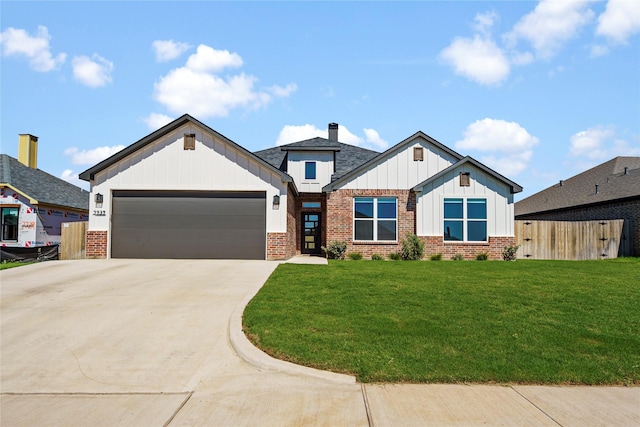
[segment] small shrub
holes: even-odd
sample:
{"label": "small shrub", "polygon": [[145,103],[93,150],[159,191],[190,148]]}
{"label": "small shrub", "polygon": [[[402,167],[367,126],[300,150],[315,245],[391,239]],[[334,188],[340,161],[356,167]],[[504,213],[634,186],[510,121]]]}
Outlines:
{"label": "small shrub", "polygon": [[403,260],[419,260],[423,258],[424,252],[424,242],[420,241],[418,237],[414,234],[407,234],[406,238],[402,241],[402,245],[401,256]]}
{"label": "small shrub", "polygon": [[340,259],[340,260],[344,259],[347,247],[347,243],[343,241],[335,241],[330,243],[327,247],[322,247],[326,254],[328,259]]}
{"label": "small shrub", "polygon": [[502,253],[502,256],[503,260],[508,261],[515,261],[516,259],[516,255],[518,248],[519,250],[520,245],[512,245],[508,246],[504,246]]}
{"label": "small shrub", "polygon": [[355,261],[356,260],[361,260],[363,255],[357,252],[352,252],[348,254],[348,258]]}
{"label": "small shrub", "polygon": [[459,253],[454,255],[453,255],[451,259],[455,261],[463,261],[464,259],[464,255]]}
{"label": "small shrub", "polygon": [[434,254],[430,255],[430,260],[433,261],[438,261],[442,260],[442,254],[440,253],[436,253],[438,254]]}
{"label": "small shrub", "polygon": [[388,258],[391,260],[397,261],[402,259],[401,255],[398,253],[393,252],[388,255]]}
{"label": "small shrub", "polygon": [[384,259],[381,255],[377,254],[372,254],[371,256],[371,260],[384,260]]}
{"label": "small shrub", "polygon": [[478,261],[483,261],[488,260],[489,256],[488,257],[488,253],[484,252],[480,252],[482,253],[478,253],[475,258]]}

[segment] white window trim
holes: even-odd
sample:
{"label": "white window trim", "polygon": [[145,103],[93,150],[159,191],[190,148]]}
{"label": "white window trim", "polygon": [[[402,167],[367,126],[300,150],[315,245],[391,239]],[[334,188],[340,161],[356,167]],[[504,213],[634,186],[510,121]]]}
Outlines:
{"label": "white window trim", "polygon": [[[353,196],[352,215],[352,241],[359,243],[398,243],[398,197],[394,196]],[[389,199],[395,199],[395,240],[378,240],[377,237],[377,220],[378,222],[377,213],[378,198]],[[359,198],[373,198],[373,210],[374,218],[369,219],[365,218],[356,218],[355,212],[356,200]],[[361,221],[369,221],[373,222],[373,240],[358,240],[355,238],[356,228],[355,226],[356,220]],[[383,218],[380,220],[392,220],[389,218]]]}
{"label": "white window trim", "polygon": [[[481,196],[477,196],[443,195],[441,198],[441,203],[440,205],[442,209],[441,222],[440,224],[442,228],[440,234],[443,238],[444,243],[449,244],[455,244],[478,243],[480,244],[489,242],[489,217],[490,213],[488,207],[489,205],[487,197]],[[458,221],[463,220],[463,240],[459,241],[453,240],[444,240],[444,223],[448,220]],[[456,218],[446,219],[444,212],[444,204],[446,199],[463,199],[463,219]],[[467,209],[468,203],[468,199],[481,199],[485,200],[486,214],[486,219],[468,219],[468,214]],[[467,225],[469,221],[474,222],[486,222],[486,240],[468,240],[468,229]]]}

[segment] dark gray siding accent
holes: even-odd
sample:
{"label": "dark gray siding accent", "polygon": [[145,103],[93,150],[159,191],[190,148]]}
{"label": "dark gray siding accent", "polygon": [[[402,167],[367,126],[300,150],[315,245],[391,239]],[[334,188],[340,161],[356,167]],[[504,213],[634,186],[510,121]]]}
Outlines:
{"label": "dark gray siding accent", "polygon": [[111,257],[116,258],[179,259],[265,259],[266,237],[266,197],[264,192],[136,191],[113,191]]}

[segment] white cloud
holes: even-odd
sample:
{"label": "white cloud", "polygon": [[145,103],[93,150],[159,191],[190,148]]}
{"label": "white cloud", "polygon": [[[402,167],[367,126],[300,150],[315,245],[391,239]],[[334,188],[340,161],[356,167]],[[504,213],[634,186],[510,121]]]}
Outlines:
{"label": "white cloud", "polygon": [[534,48],[538,57],[544,59],[548,59],[554,56],[564,45],[568,41],[577,35],[580,29],[591,21],[595,13],[588,7],[592,0],[568,1],[542,0],[537,5],[534,11],[522,17],[509,34],[504,35],[505,41],[514,47],[519,39],[526,39]]}
{"label": "white cloud", "polygon": [[87,56],[77,56],[73,58],[72,63],[74,77],[81,83],[87,86],[95,88],[103,86],[113,81],[112,80],[111,74],[114,68],[113,63],[109,61],[97,54],[93,54],[91,58]]}
{"label": "white cloud", "polygon": [[51,38],[46,26],[38,26],[38,30],[36,36],[31,36],[24,30],[11,27],[0,33],[0,42],[3,48],[3,52],[5,56],[19,55],[27,57],[31,68],[40,72],[47,72],[56,68],[66,60],[66,53],[60,53],[54,57],[50,50],[49,42]]}
{"label": "white cloud", "polygon": [[197,48],[197,52],[189,56],[186,67],[194,71],[205,72],[216,72],[228,67],[233,67],[235,68],[243,66],[243,60],[237,53],[231,53],[227,50],[217,50],[209,46],[201,44]]}
{"label": "white cloud", "polygon": [[439,54],[443,59],[453,67],[456,74],[463,76],[478,83],[485,85],[492,85],[500,83],[508,77],[510,72],[510,65],[502,50],[490,39],[475,35],[473,39],[465,38],[457,38]]}
{"label": "white cloud", "polygon": [[477,13],[474,19],[476,23],[475,23],[473,27],[477,32],[487,36],[490,34],[490,30],[493,25],[500,17],[494,12],[487,12],[485,13]]}
{"label": "white cloud", "polygon": [[188,43],[180,42],[175,42],[172,40],[157,40],[152,43],[153,50],[154,49],[157,62],[164,62],[172,60],[178,57],[192,47]]}
{"label": "white cloud", "polygon": [[617,156],[640,156],[640,145],[632,145],[623,139],[617,138],[615,128],[608,126],[596,126],[572,135],[570,139],[570,149],[569,153],[571,157],[585,159],[588,165],[594,165],[611,159]]}
{"label": "white cloud", "polygon": [[268,88],[267,89],[270,93],[277,97],[287,97],[291,94],[297,90],[297,86],[295,83],[291,83],[284,87],[279,86],[275,85]]}
{"label": "white cloud", "polygon": [[[363,138],[353,133],[345,126],[340,125],[338,132],[338,140],[342,143],[369,148],[376,150],[385,150],[388,146],[388,142],[381,138],[376,130],[368,128],[363,129],[366,138]],[[276,146],[287,144],[317,137],[328,138],[328,130],[319,128],[311,124],[303,125],[285,125],[280,132],[276,142]]]}
{"label": "white cloud", "polygon": [[150,129],[155,130],[161,128],[175,119],[170,116],[158,113],[152,113],[146,117],[142,119],[147,125]]}
{"label": "white cloud", "polygon": [[640,32],[640,3],[636,0],[609,0],[605,10],[598,18],[598,24],[596,34],[607,37],[615,43],[622,44],[626,43],[628,38],[634,34]]}
{"label": "white cloud", "polygon": [[84,181],[79,178],[79,174],[70,169],[65,169],[60,176],[61,179],[72,184],[85,189],[88,190],[88,182]]}
{"label": "white cloud", "polygon": [[287,97],[297,89],[296,85],[291,83],[283,87],[275,85],[261,91],[255,88],[258,78],[244,73],[221,76],[214,73],[228,67],[238,68],[243,64],[242,58],[236,53],[231,53],[226,50],[217,50],[205,45],[199,45],[196,53],[191,55],[184,66],[172,70],[154,84],[154,98],[170,112],[177,115],[189,113],[200,118],[219,117],[225,117],[235,108],[256,109],[267,106],[276,97]]}
{"label": "white cloud", "polygon": [[310,124],[300,125],[301,126],[291,125],[285,125],[280,132],[275,146],[279,146],[316,137],[328,138],[328,132],[326,129],[322,130]]}
{"label": "white cloud", "polygon": [[76,147],[70,147],[64,150],[64,154],[71,158],[72,163],[78,165],[94,165],[109,157],[125,148],[125,145],[117,145],[113,146],[107,146],[99,147],[89,150],[80,150]]}
{"label": "white cloud", "polygon": [[512,52],[511,55],[510,62],[515,65],[527,65],[533,62],[535,60],[534,59],[533,55],[529,52]]}
{"label": "white cloud", "polygon": [[[526,169],[533,153],[533,147],[540,141],[517,123],[497,119],[485,118],[469,125],[465,131],[463,139],[455,143],[456,150],[480,152],[479,160],[506,176],[516,175]],[[488,152],[493,154],[482,154]]]}
{"label": "white cloud", "polygon": [[381,138],[376,130],[368,128],[364,128],[363,130],[365,134],[366,140],[367,143],[373,145],[377,150],[384,151],[389,146],[388,142]]}

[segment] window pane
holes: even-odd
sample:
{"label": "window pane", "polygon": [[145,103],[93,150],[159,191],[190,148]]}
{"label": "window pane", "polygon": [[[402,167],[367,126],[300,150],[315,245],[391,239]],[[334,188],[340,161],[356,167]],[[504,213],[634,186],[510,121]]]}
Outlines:
{"label": "window pane", "polygon": [[369,241],[373,240],[373,221],[365,220],[356,220],[354,225],[355,227],[355,240],[369,240]]}
{"label": "window pane", "polygon": [[319,208],[321,207],[321,203],[319,202],[303,202],[302,204],[303,208]]}
{"label": "window pane", "polygon": [[457,221],[446,220],[444,223],[444,241],[463,241],[463,221]]}
{"label": "window pane", "polygon": [[378,220],[377,234],[378,232],[377,238],[379,241],[386,240],[396,241],[396,220]]}
{"label": "window pane", "polygon": [[316,177],[316,163],[314,162],[305,162],[305,179],[315,179]]}
{"label": "window pane", "polygon": [[467,204],[467,218],[472,219],[487,219],[486,199],[468,199]]}
{"label": "window pane", "polygon": [[396,219],[396,198],[378,198],[377,204],[378,218]]}
{"label": "window pane", "polygon": [[19,208],[15,207],[10,208],[2,208],[2,240],[17,240],[18,220]]}
{"label": "window pane", "polygon": [[487,228],[486,221],[468,221],[468,241],[487,241]]}
{"label": "window pane", "polygon": [[444,204],[444,218],[456,218],[463,219],[463,199],[445,199]]}
{"label": "window pane", "polygon": [[355,198],[355,218],[373,218],[373,198]]}

